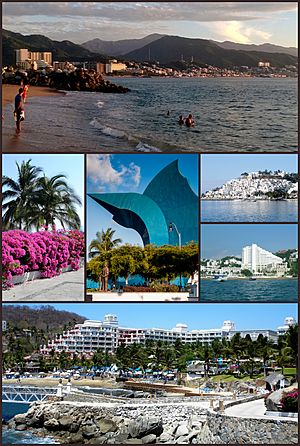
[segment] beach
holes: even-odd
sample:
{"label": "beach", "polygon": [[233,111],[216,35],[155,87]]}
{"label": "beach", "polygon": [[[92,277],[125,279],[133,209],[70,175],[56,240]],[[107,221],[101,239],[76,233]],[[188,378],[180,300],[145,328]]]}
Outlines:
{"label": "beach", "polygon": [[[28,103],[30,101],[30,97],[39,96],[47,96],[60,95],[64,94],[64,93],[48,87],[32,86],[30,86],[28,92],[27,101]],[[2,107],[6,106],[6,105],[14,102],[14,98],[18,92],[18,88],[21,88],[17,85],[4,84],[3,86],[2,84]]]}
{"label": "beach", "polygon": [[[15,152],[27,150],[40,153],[49,151],[75,153],[116,152],[235,152],[261,152],[297,152],[297,120],[296,79],[266,79],[254,78],[250,79],[152,78],[124,78],[118,82],[131,90],[126,94],[80,91],[69,91],[63,96],[51,92],[47,97],[32,96],[30,86],[28,100],[25,110],[25,118],[20,136],[14,137],[14,124],[11,107],[5,106],[3,112],[3,148],[5,152]],[[181,113],[185,116],[191,112],[196,122],[195,129],[178,125],[178,117]]]}

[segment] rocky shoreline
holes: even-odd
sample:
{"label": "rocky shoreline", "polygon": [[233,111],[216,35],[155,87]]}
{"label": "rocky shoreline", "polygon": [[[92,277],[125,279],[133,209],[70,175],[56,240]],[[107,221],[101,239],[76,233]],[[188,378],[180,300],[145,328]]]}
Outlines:
{"label": "rocky shoreline", "polygon": [[109,81],[104,79],[102,75],[93,70],[78,69],[70,72],[53,72],[46,75],[33,71],[29,71],[26,76],[22,73],[18,75],[17,71],[15,75],[8,78],[2,77],[3,84],[7,83],[20,84],[21,80],[30,84],[28,85],[47,87],[53,88],[57,90],[72,91],[103,92],[101,93],[126,93],[130,91],[129,88],[114,84]]}
{"label": "rocky shoreline", "polygon": [[59,401],[49,402],[34,403],[26,413],[17,415],[8,423],[8,428],[23,431],[28,430],[39,436],[52,436],[61,444],[191,444],[235,444],[239,443],[258,444],[266,443],[271,444],[283,443],[288,444],[296,444],[298,440],[298,428],[297,423],[290,421],[285,421],[254,419],[243,419],[219,414],[203,408],[200,403],[193,402],[171,403],[159,403],[150,404],[142,402],[138,404],[86,403]]}

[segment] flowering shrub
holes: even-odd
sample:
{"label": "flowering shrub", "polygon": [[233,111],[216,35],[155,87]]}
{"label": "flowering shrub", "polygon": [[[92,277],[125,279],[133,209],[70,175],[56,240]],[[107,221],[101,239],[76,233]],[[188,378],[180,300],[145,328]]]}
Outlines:
{"label": "flowering shrub", "polygon": [[283,396],[280,402],[281,410],[285,412],[294,412],[294,413],[298,412],[298,390],[299,389],[295,388],[290,391],[286,393],[283,393]]}
{"label": "flowering shrub", "polygon": [[3,282],[5,287],[9,287],[13,286],[11,280],[13,275],[20,275],[28,272],[37,270],[41,272],[41,277],[48,278],[61,274],[63,267],[71,266],[74,271],[80,268],[80,257],[84,255],[84,234],[77,230],[63,231],[58,231],[52,230],[52,232],[44,231],[33,233],[31,234],[21,230],[11,230],[3,233],[2,240],[2,268]]}

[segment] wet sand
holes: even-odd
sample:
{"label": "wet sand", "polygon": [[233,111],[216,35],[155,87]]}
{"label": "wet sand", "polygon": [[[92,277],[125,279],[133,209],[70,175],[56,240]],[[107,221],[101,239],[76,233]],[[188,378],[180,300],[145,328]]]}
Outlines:
{"label": "wet sand", "polygon": [[[15,124],[12,115],[12,118],[9,124],[9,131],[4,131],[3,127],[5,123],[2,120],[2,146],[3,152],[24,152],[31,149],[31,144],[27,142],[23,135],[24,132],[19,135],[16,134],[15,129]],[[28,92],[26,102],[24,107],[25,111],[25,120],[26,118],[26,112],[30,106],[30,97],[52,97],[58,95],[64,95],[65,93],[56,90],[48,87],[30,86]],[[8,108],[8,110],[11,105],[11,116],[14,108],[14,99],[18,91],[19,86],[17,85],[4,84],[2,87],[2,117],[3,115],[4,108]]]}
{"label": "wet sand", "polygon": [[[28,91],[27,98],[27,104],[30,100],[30,97],[39,96],[50,96],[60,94],[64,94],[64,93],[48,87],[30,86]],[[3,86],[2,84],[2,107],[6,106],[6,105],[11,103],[13,106],[14,98],[18,92],[18,88],[21,88],[17,85],[4,84]],[[26,108],[26,103],[25,106]]]}

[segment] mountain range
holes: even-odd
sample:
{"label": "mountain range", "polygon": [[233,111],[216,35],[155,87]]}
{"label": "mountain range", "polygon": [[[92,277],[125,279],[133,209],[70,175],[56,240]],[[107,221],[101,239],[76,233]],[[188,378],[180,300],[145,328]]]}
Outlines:
{"label": "mountain range", "polygon": [[[166,36],[163,34],[159,34],[155,33],[140,39],[130,39],[114,41],[108,41],[97,38],[82,43],[82,46],[92,52],[106,54],[113,56],[121,56],[141,48]],[[272,53],[279,53],[288,54],[297,57],[298,53],[298,49],[294,47],[285,47],[268,43],[254,45],[256,44],[242,44],[229,41],[220,42],[212,40],[209,41],[224,49],[248,51],[256,51]]]}
{"label": "mountain range", "polygon": [[25,36],[19,33],[3,30],[2,34],[3,54],[3,65],[15,64],[14,49],[27,48],[32,51],[53,51],[53,60],[64,61],[94,61],[103,62],[109,57],[118,57],[124,60],[133,60],[139,62],[150,60],[157,61],[161,64],[174,64],[184,60],[188,62],[192,61],[200,65],[213,65],[221,67],[228,67],[245,65],[250,66],[257,66],[258,61],[267,60],[274,66],[281,67],[285,65],[296,65],[297,57],[287,52],[298,51],[294,48],[285,48],[270,44],[256,45],[244,45],[231,42],[216,42],[205,39],[195,39],[157,34],[152,34],[140,39],[131,39],[115,41],[105,41],[98,38],[79,45],[67,40],[59,42],[42,35],[29,35]]}
{"label": "mountain range", "polygon": [[297,62],[297,57],[288,54],[278,53],[270,53],[259,51],[251,51],[227,49],[222,48],[214,42],[203,39],[193,39],[174,36],[164,36],[157,40],[138,49],[125,54],[123,58],[129,60],[134,60],[140,62],[147,60],[152,60],[159,61],[160,64],[169,64],[177,61],[184,60],[190,62],[192,59],[194,63],[213,65],[221,67],[244,66],[257,66],[258,62],[263,60],[268,60],[272,66],[281,67],[285,65],[295,65]]}

